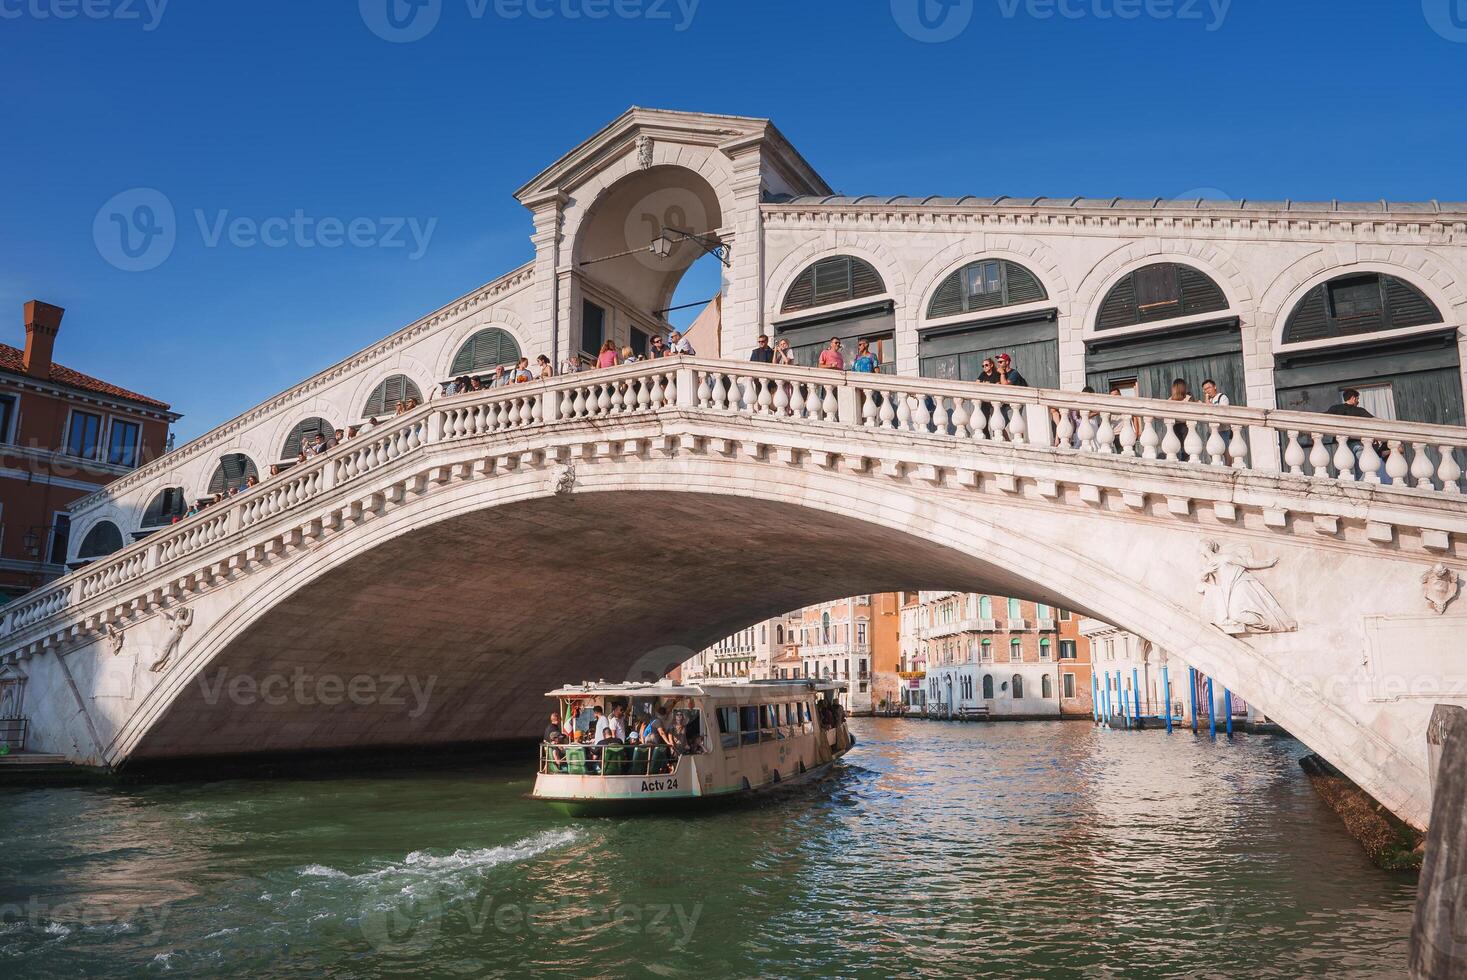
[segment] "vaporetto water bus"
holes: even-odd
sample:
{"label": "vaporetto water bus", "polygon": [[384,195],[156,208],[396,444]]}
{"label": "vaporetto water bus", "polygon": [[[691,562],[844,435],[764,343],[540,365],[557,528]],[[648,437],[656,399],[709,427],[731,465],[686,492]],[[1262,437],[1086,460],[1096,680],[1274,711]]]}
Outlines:
{"label": "vaporetto water bus", "polygon": [[[679,684],[666,680],[653,684],[585,683],[548,692],[559,708],[541,743],[539,771],[532,796],[576,816],[666,808],[702,801],[748,796],[814,780],[824,773],[854,745],[838,695],[845,683],[811,679]],[[596,737],[610,728],[627,732],[623,740]]]}

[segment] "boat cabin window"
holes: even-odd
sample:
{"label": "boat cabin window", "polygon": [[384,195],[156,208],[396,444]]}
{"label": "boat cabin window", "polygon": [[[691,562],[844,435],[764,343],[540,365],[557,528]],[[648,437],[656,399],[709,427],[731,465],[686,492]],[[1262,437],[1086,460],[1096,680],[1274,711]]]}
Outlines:
{"label": "boat cabin window", "polygon": [[736,748],[739,744],[739,709],[735,707],[719,707],[717,711],[722,747],[726,749]]}
{"label": "boat cabin window", "polygon": [[759,740],[760,720],[760,706],[744,706],[739,709],[740,715],[740,721],[741,743],[745,745],[757,744]]}

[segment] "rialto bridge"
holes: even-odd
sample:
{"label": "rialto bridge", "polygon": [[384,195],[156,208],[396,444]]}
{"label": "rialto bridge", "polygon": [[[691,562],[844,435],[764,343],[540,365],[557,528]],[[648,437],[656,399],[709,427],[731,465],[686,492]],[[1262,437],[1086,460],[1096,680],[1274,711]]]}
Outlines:
{"label": "rialto bridge", "polygon": [[[1457,463],[1467,430],[1412,424],[678,358],[438,399],[72,574],[7,608],[0,642],[9,670],[24,672],[33,746],[99,766],[179,756],[492,740],[535,732],[549,685],[568,679],[657,675],[684,655],[754,620],[825,598],[901,588],[946,588],[1031,596],[1112,622],[1171,649],[1256,704],[1403,817],[1424,824],[1429,802],[1425,725],[1435,702],[1467,703],[1462,644],[1467,608],[1457,597],[1467,514]],[[237,696],[233,678],[287,677],[301,669],[316,675],[413,678],[421,700]],[[1349,440],[1389,445],[1386,486],[1369,466],[1359,482]],[[1253,445],[1285,445],[1286,473],[1253,464]]]}
{"label": "rialto bridge", "polygon": [[[70,574],[2,610],[0,698],[29,721],[29,746],[100,766],[180,756],[473,741],[532,733],[548,685],[575,678],[641,676],[758,619],[818,600],[883,589],[956,589],[1030,596],[1107,620],[1173,651],[1257,705],[1405,818],[1424,824],[1429,796],[1424,729],[1434,702],[1465,703],[1459,583],[1467,521],[1461,489],[1467,204],[1168,200],[840,197],[768,120],[632,108],[516,192],[533,217],[532,260],[124,477],[71,507]],[[665,333],[677,283],[697,260],[721,263],[722,292],[694,333],[699,355],[450,396],[440,383],[544,352],[554,365]],[[293,676],[415,678],[425,698],[234,697],[229,682]],[[742,362],[760,332],[789,342],[803,364],[832,336],[869,340],[891,374],[862,375]],[[1155,401],[1173,378],[1219,381],[1232,406]],[[973,385],[979,360],[1009,350],[1032,389]],[[308,462],[294,462],[302,435],[387,420]],[[1353,386],[1377,419],[1318,415]],[[187,503],[234,489],[240,492],[192,517]],[[396,401],[423,403],[394,417]]]}

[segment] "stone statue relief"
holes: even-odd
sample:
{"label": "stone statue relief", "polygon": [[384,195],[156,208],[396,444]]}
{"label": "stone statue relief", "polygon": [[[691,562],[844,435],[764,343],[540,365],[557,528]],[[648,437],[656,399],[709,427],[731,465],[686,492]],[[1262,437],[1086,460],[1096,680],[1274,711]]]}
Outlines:
{"label": "stone statue relief", "polygon": [[576,473],[573,463],[566,463],[557,468],[554,484],[554,492],[558,495],[564,495],[574,492],[576,485]]}
{"label": "stone statue relief", "polygon": [[113,656],[119,655],[122,651],[125,639],[124,630],[113,623],[108,623],[105,628],[105,632],[108,642],[110,650]]}
{"label": "stone statue relief", "polygon": [[1203,543],[1203,565],[1197,589],[1204,597],[1205,606],[1211,621],[1229,634],[1282,632],[1295,630],[1298,625],[1287,616],[1277,601],[1252,573],[1276,566],[1277,559],[1262,560],[1254,557],[1249,549],[1226,551],[1215,541],[1206,539]]}
{"label": "stone statue relief", "polygon": [[173,656],[178,651],[183,635],[193,623],[193,612],[185,607],[181,607],[175,614],[164,610],[162,614],[167,623],[170,632],[164,648],[163,655],[149,668],[153,672],[159,672],[165,669]]}
{"label": "stone statue relief", "polygon": [[653,151],[653,143],[652,138],[644,134],[637,137],[636,148],[639,166],[643,169],[651,168],[654,162]]}
{"label": "stone statue relief", "polygon": [[1421,576],[1426,601],[1440,614],[1444,613],[1447,607],[1457,595],[1459,590],[1459,576],[1443,563],[1439,562]]}

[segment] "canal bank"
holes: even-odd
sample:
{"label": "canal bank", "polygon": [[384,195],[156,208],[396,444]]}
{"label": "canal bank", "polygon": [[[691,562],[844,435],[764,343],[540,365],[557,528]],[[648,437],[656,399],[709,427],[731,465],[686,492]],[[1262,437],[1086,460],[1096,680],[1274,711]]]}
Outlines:
{"label": "canal bank", "polygon": [[17,978],[60,972],[113,976],[149,971],[375,976],[416,972],[571,975],[645,973],[674,976],[986,973],[991,976],[1074,977],[1101,974],[1381,977],[1403,971],[1416,876],[1377,871],[1298,772],[1298,743],[1276,738],[1137,737],[1082,725],[911,725],[883,718],[854,721],[859,743],[830,779],[771,803],[692,817],[579,821],[559,819],[523,796],[533,779],[534,757],[433,771],[407,768],[378,773],[0,791],[9,830],[0,859],[0,971]]}

